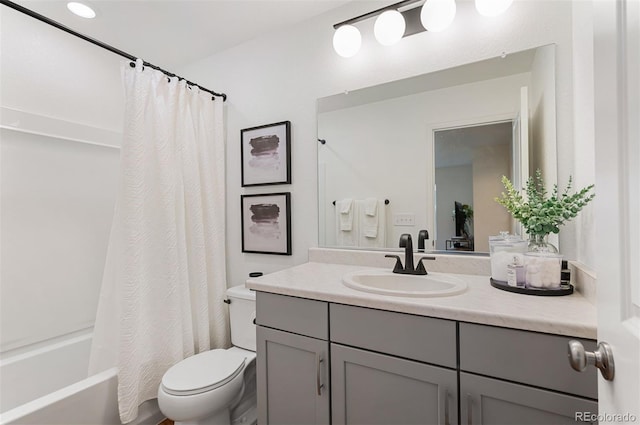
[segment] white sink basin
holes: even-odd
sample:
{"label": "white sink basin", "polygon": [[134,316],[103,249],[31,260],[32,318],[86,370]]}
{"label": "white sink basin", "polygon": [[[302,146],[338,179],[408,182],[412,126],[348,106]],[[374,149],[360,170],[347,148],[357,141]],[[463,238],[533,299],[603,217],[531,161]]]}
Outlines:
{"label": "white sink basin", "polygon": [[363,270],[344,275],[342,279],[345,286],[361,291],[385,295],[409,297],[436,297],[456,295],[466,291],[468,285],[463,281],[456,277],[441,273],[431,272],[427,275],[413,275],[395,274],[391,271],[381,270],[382,271],[367,270]]}

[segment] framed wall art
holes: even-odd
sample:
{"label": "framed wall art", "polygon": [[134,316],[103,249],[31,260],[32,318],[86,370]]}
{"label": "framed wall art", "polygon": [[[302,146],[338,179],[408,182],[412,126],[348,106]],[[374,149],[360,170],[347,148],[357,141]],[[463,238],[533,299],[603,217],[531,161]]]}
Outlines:
{"label": "framed wall art", "polygon": [[291,240],[291,219],[290,192],[278,193],[247,195],[241,195],[242,248],[242,252],[284,255],[292,255]]}
{"label": "framed wall art", "polygon": [[282,122],[254,127],[241,130],[241,187],[291,183],[291,160],[290,121]]}

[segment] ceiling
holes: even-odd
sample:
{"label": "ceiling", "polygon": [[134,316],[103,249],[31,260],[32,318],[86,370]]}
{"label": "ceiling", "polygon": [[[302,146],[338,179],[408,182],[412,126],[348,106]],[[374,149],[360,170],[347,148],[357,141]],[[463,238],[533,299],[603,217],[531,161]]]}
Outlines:
{"label": "ceiling", "polygon": [[12,0],[16,3],[56,21],[78,32],[111,45],[130,54],[167,69],[174,68],[193,62],[263,35],[306,20],[348,3],[352,0],[178,0],[90,0],[85,2],[97,11],[96,19],[84,19],[71,14],[66,7],[67,0]]}

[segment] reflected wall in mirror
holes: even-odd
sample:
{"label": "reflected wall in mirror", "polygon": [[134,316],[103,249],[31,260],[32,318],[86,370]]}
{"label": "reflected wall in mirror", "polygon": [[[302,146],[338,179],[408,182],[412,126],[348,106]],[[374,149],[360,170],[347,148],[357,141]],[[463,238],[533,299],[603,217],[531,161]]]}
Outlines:
{"label": "reflected wall in mirror", "polygon": [[[426,244],[427,249],[488,252],[488,236],[503,230],[519,231],[510,217],[493,199],[503,190],[499,179],[506,174],[517,186],[526,180],[530,170],[541,169],[546,180],[553,184],[557,180],[555,96],[555,45],[549,45],[487,60],[324,98],[318,100],[318,138],[327,143],[318,143],[319,245],[328,247],[373,248],[397,248],[400,234],[410,233],[416,241],[420,230],[427,229],[431,237]],[[455,204],[457,200],[473,218],[466,219],[466,233],[456,235]]]}

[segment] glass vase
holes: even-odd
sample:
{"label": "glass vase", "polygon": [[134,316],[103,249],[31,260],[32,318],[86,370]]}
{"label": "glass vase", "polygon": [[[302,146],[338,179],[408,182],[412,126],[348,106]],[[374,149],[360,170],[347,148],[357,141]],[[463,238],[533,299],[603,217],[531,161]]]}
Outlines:
{"label": "glass vase", "polygon": [[550,253],[555,254],[559,252],[557,248],[552,244],[547,241],[548,234],[534,234],[530,236],[528,246],[528,252],[535,252]]}

